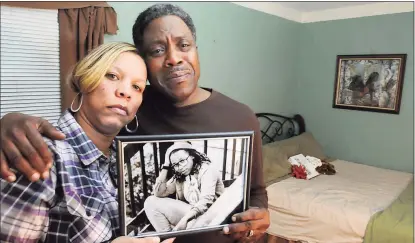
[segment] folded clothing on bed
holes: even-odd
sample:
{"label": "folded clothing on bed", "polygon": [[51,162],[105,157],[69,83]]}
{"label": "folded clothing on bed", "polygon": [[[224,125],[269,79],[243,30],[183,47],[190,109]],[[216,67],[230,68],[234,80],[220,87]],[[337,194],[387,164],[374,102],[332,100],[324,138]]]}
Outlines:
{"label": "folded clothing on bed", "polygon": [[264,180],[267,186],[291,176],[292,171],[291,169],[291,165],[288,160],[292,156],[302,154],[305,156],[311,156],[326,162],[333,161],[325,155],[321,146],[310,132],[306,132],[299,135],[283,140],[270,143],[263,146],[263,166]]}

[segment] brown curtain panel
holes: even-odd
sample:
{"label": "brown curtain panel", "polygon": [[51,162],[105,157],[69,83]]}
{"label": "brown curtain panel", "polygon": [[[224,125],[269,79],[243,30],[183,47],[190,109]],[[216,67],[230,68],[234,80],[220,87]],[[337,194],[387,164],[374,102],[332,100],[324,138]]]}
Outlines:
{"label": "brown curtain panel", "polygon": [[60,68],[61,90],[61,106],[62,110],[69,108],[76,94],[72,90],[68,82],[69,75],[77,61],[83,58],[89,51],[103,43],[105,34],[116,34],[118,29],[117,24],[117,15],[114,9],[105,2],[40,2],[11,2],[5,1],[0,4],[16,7],[46,9],[58,9],[59,13],[60,49]]}
{"label": "brown curtain panel", "polygon": [[84,57],[94,48],[104,43],[104,34],[116,34],[118,29],[117,26],[116,12],[110,7],[103,7],[89,6],[89,7],[65,9],[59,9],[60,46],[60,64],[61,86],[61,104],[62,110],[67,109],[76,95],[72,90],[68,82],[69,75],[77,61],[78,61]]}

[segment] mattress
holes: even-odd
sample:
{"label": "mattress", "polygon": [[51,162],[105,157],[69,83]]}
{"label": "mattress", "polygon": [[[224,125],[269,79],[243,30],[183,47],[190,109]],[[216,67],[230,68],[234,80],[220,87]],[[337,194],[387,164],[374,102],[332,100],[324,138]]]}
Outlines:
{"label": "mattress", "polygon": [[362,242],[366,227],[372,215],[379,211],[383,210],[393,202],[406,187],[413,177],[414,174],[373,167],[341,160],[332,162],[337,172],[335,175],[320,175],[310,180],[297,179],[292,177],[273,184],[267,187],[268,194],[271,225],[267,233],[291,240],[299,240],[307,242],[344,243]]}

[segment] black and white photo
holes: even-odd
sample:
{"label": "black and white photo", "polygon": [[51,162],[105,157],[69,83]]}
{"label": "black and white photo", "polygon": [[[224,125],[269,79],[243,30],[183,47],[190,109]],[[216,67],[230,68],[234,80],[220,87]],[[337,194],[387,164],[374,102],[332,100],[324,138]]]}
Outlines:
{"label": "black and white photo", "polygon": [[117,137],[118,162],[117,167],[118,178],[121,234],[132,236],[159,236],[167,233],[171,236],[188,233],[220,229],[230,222],[233,214],[246,210],[249,197],[249,187],[253,131],[207,134],[201,134],[125,137]]}

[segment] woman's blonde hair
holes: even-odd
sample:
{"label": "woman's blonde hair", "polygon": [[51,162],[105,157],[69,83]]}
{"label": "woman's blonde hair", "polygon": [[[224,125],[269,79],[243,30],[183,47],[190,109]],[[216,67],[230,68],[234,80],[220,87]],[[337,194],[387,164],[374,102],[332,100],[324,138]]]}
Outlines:
{"label": "woman's blonde hair", "polygon": [[123,42],[113,42],[109,43],[103,44],[94,49],[86,56],[76,64],[70,78],[70,83],[73,90],[77,93],[89,93],[96,89],[107,72],[116,59],[120,56],[119,55],[125,52],[132,52],[138,55],[137,50],[135,46],[131,44]]}

